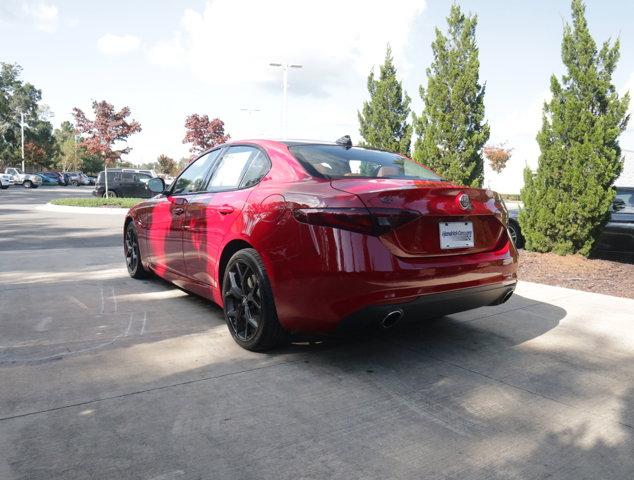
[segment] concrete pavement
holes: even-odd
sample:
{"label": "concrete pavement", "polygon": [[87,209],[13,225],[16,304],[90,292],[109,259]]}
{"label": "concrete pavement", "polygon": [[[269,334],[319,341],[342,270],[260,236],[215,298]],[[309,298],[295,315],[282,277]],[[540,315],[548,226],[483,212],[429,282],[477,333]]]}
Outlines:
{"label": "concrete pavement", "polygon": [[138,478],[143,479],[369,479],[373,478],[494,479],[564,479],[633,478],[634,464],[634,301],[523,282],[510,302],[412,326],[403,325],[383,336],[295,345],[265,354],[247,352],[234,345],[217,307],[157,279],[136,282],[128,277],[122,260],[121,217],[54,213],[32,208],[65,190],[9,190],[0,194],[0,479]]}

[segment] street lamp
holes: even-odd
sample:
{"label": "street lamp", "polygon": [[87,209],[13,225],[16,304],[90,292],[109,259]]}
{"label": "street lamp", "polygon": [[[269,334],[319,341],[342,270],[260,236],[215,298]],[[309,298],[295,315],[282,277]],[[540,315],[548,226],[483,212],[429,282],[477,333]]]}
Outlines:
{"label": "street lamp", "polygon": [[283,71],[283,78],[282,83],[283,95],[282,102],[283,100],[282,109],[282,136],[285,137],[286,135],[287,113],[287,100],[288,78],[288,68],[303,68],[303,65],[296,64],[280,63],[271,63],[268,65],[275,67],[281,67]]}
{"label": "street lamp", "polygon": [[22,173],[25,173],[25,162],[24,141],[24,128],[29,126],[25,123],[24,119],[25,115],[22,111],[20,114],[21,140],[21,146],[22,168]]}

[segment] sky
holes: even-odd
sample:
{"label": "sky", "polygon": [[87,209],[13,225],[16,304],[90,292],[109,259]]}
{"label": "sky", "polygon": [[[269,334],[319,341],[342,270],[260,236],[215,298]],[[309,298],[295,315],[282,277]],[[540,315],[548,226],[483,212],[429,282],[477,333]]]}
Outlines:
{"label": "sky", "polygon": [[[0,61],[22,65],[23,79],[43,90],[43,102],[51,108],[54,126],[71,119],[73,106],[89,112],[93,100],[107,100],[119,108],[127,105],[144,129],[127,142],[132,149],[127,159],[136,163],[153,161],[163,153],[178,159],[187,155],[188,147],[182,143],[185,117],[193,112],[221,118],[233,139],[275,137],[334,140],[347,133],[359,140],[357,112],[367,98],[367,74],[383,62],[386,45],[391,44],[398,73],[417,113],[423,111],[418,86],[427,82],[425,72],[432,60],[431,44],[436,27],[446,30],[446,18],[451,4],[450,0],[322,0],[313,3],[294,0],[167,0],[87,2],[83,0],[0,0]],[[505,193],[519,192],[524,165],[536,167],[539,151],[535,136],[540,126],[543,101],[548,98],[550,75],[562,75],[560,48],[564,23],[571,21],[569,0],[460,0],[462,9],[478,15],[477,39],[480,52],[480,80],[486,84],[486,118],[491,128],[490,142],[514,148],[512,157],[502,175],[485,169],[485,185]],[[612,80],[619,92],[634,91],[634,2],[623,0],[588,0],[586,14],[596,43],[619,37],[621,44],[621,59]],[[304,65],[289,72],[287,135],[281,131],[281,70],[268,65],[272,62]],[[623,149],[634,150],[634,119],[620,140]]]}

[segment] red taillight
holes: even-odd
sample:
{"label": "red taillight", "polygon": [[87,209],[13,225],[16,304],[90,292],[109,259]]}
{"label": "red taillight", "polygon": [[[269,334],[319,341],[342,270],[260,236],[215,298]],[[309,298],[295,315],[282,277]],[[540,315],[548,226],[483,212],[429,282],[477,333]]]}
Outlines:
{"label": "red taillight", "polygon": [[398,209],[364,208],[305,208],[294,210],[293,215],[299,222],[315,225],[333,227],[370,235],[380,235],[399,227],[419,217],[419,213],[415,211]]}

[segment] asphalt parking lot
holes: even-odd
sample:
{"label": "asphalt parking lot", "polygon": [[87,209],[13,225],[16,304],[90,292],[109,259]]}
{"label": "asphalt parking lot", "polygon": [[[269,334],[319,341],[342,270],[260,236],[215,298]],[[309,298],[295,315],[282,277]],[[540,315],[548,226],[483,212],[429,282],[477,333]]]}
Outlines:
{"label": "asphalt parking lot", "polygon": [[58,195],[89,195],[90,188],[11,189],[0,191],[0,479],[323,479],[629,479],[634,478],[634,300],[521,282],[511,302],[418,324],[399,326],[387,333],[364,338],[297,344],[265,354],[246,352],[233,343],[217,307],[157,279],[138,282],[127,277],[121,253],[121,216],[41,211],[37,206]]}

